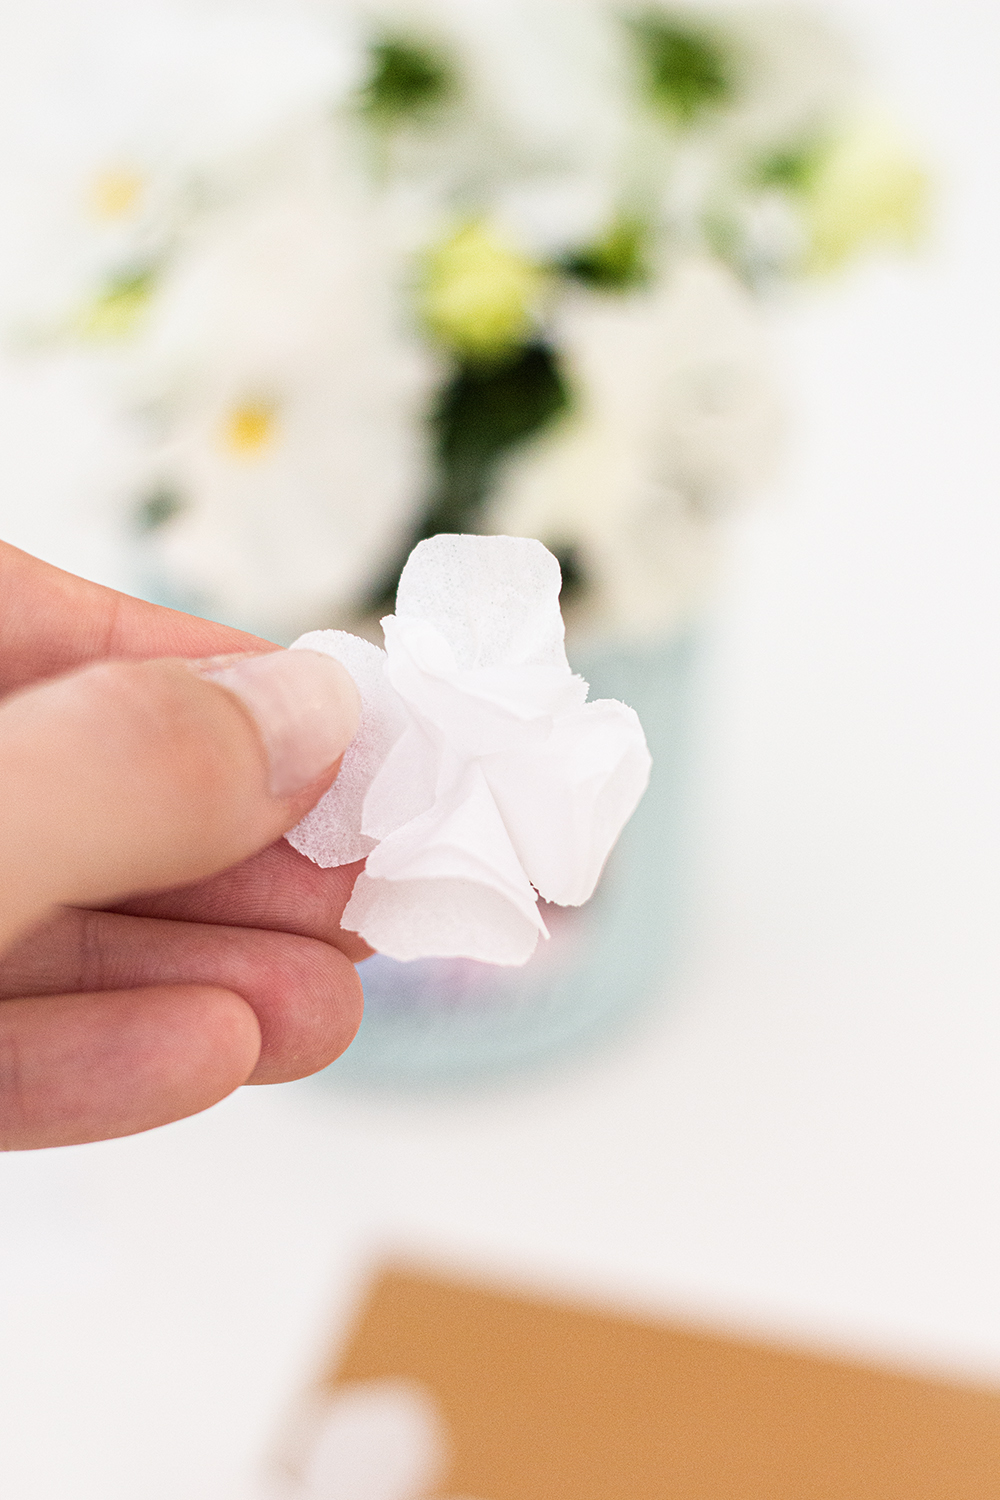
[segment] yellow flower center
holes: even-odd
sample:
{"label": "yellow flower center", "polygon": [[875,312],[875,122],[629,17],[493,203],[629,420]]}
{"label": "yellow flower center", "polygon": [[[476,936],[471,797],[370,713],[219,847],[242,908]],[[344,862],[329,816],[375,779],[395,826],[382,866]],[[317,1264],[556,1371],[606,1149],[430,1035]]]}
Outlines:
{"label": "yellow flower center", "polygon": [[101,173],[92,181],[89,197],[92,212],[98,219],[111,220],[125,217],[136,208],[144,185],[142,176],[133,170],[123,169],[112,169]]}
{"label": "yellow flower center", "polygon": [[228,415],[224,424],[224,444],[231,452],[242,458],[257,457],[275,438],[277,422],[273,407],[261,401],[249,401],[236,406]]}

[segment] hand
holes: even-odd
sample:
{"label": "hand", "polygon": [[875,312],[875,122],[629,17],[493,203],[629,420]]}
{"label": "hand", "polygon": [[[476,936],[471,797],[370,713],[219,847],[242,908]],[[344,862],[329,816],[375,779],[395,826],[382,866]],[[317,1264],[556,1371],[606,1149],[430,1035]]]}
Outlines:
{"label": "hand", "polygon": [[[338,924],[359,865],[323,872],[280,838],[329,787],[356,724],[357,694],[343,668],[316,653],[283,653],[255,637],[115,593],[58,571],[0,542],[0,1148],[19,1149],[91,1141],[145,1130],[204,1109],[241,1084],[289,1081],[324,1067],[348,1045],[361,1018],[361,989],[353,964],[370,950]],[[210,663],[193,670],[189,659],[249,652],[235,668]],[[289,689],[275,672],[300,678]]]}

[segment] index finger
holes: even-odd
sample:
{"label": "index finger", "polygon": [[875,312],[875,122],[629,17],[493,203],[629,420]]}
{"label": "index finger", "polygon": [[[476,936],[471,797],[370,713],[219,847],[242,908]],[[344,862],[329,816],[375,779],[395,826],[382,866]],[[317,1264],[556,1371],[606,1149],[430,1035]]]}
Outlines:
{"label": "index finger", "polygon": [[135,598],[85,580],[43,562],[6,543],[0,542],[0,694],[94,661],[113,659],[148,659],[168,656],[199,657],[235,652],[261,652],[277,648],[253,635]]}

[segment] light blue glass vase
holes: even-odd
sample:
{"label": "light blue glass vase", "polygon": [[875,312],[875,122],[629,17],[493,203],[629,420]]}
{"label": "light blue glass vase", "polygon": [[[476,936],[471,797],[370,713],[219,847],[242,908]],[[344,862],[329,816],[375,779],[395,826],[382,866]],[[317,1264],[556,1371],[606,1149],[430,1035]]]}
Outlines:
{"label": "light blue glass vase", "polygon": [[591,698],[615,697],[635,707],[643,724],[654,762],[649,789],[610,859],[594,897],[581,909],[544,908],[551,937],[524,968],[506,968],[460,959],[430,959],[401,962],[376,955],[359,966],[365,993],[365,1015],[356,1039],[346,1053],[319,1076],[324,1082],[409,1088],[463,1083],[520,1070],[594,1043],[615,1031],[660,989],[676,943],[685,864],[683,851],[690,713],[697,648],[692,637],[652,645],[608,648],[573,662],[591,684]]}

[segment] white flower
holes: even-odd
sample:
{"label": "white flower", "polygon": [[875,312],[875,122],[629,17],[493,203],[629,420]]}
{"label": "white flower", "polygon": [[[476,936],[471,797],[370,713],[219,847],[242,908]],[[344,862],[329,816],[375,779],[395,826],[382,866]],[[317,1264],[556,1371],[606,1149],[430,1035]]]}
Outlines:
{"label": "white flower", "polygon": [[633,107],[622,29],[603,7],[592,0],[382,0],[369,9],[374,28],[434,50],[451,70],[455,90],[436,127],[401,131],[394,155],[398,175],[393,187],[411,244],[435,240],[454,218],[487,211],[524,252],[546,258],[596,238],[615,211],[627,169]]}
{"label": "white flower", "polygon": [[289,140],[271,188],[211,219],[166,276],[127,373],[132,397],[163,430],[151,453],[148,485],[175,493],[184,510],[153,538],[160,568],[178,593],[193,593],[202,611],[286,641],[316,620],[353,607],[398,546],[426,483],[425,437],[420,416],[436,368],[405,327],[398,265],[384,252],[376,208],[346,153],[332,154],[325,124],[320,123]]}
{"label": "white flower", "polygon": [[777,6],[731,11],[725,23],[743,63],[734,108],[728,112],[722,130],[732,147],[741,152],[786,146],[821,130],[830,118],[838,116],[853,98],[862,74],[851,46],[823,20],[803,8]]}
{"label": "white flower", "polygon": [[0,354],[0,409],[3,413],[3,441],[0,445],[0,537],[58,567],[124,592],[135,590],[133,540],[127,521],[144,455],[128,423],[122,422],[119,404],[107,394],[104,374],[89,355],[68,350],[59,357],[24,360]]}
{"label": "white flower", "polygon": [[568,300],[555,329],[579,404],[561,425],[510,466],[490,516],[491,526],[515,534],[538,536],[557,551],[571,550],[590,584],[589,623],[619,632],[643,633],[675,624],[702,594],[716,549],[712,517],[769,475],[775,460],[783,420],[762,317],[750,294],[723,264],[695,256],[676,266],[652,288],[623,297],[582,295]]}
{"label": "white flower", "polygon": [[651,17],[660,9],[667,21],[702,35],[718,53],[727,89],[697,120],[697,133],[740,155],[792,144],[825,124],[831,114],[839,114],[859,83],[859,67],[851,49],[828,24],[804,8],[790,5],[750,5],[718,12],[679,6],[675,0],[651,0],[639,7],[617,0],[617,9],[624,17],[637,11]]}
{"label": "white flower", "polygon": [[0,21],[0,134],[18,148],[4,152],[0,177],[0,320],[19,335],[88,331],[87,312],[122,284],[161,263],[206,198],[232,194],[250,157],[306,112],[335,105],[354,85],[360,55],[344,24],[319,26],[295,15],[239,14],[184,8],[165,0],[144,0],[140,7],[123,0],[40,0],[30,7],[7,7]]}
{"label": "white flower", "polygon": [[[439,536],[417,545],[401,577],[396,614],[385,619],[384,680],[374,693],[361,685],[369,716],[345,757],[341,781],[288,837],[295,847],[326,867],[359,857],[358,835],[376,842],[341,920],[390,957],[464,956],[501,964],[526,963],[544,929],[536,898],[577,906],[591,895],[608,854],[646,787],[650,761],[639,721],[631,709],[609,700],[586,703],[587,684],[567,666],[559,604],[560,575],[555,559],[536,541],[506,537]],[[327,651],[351,666],[358,650],[335,631],[304,636],[296,646]]]}

